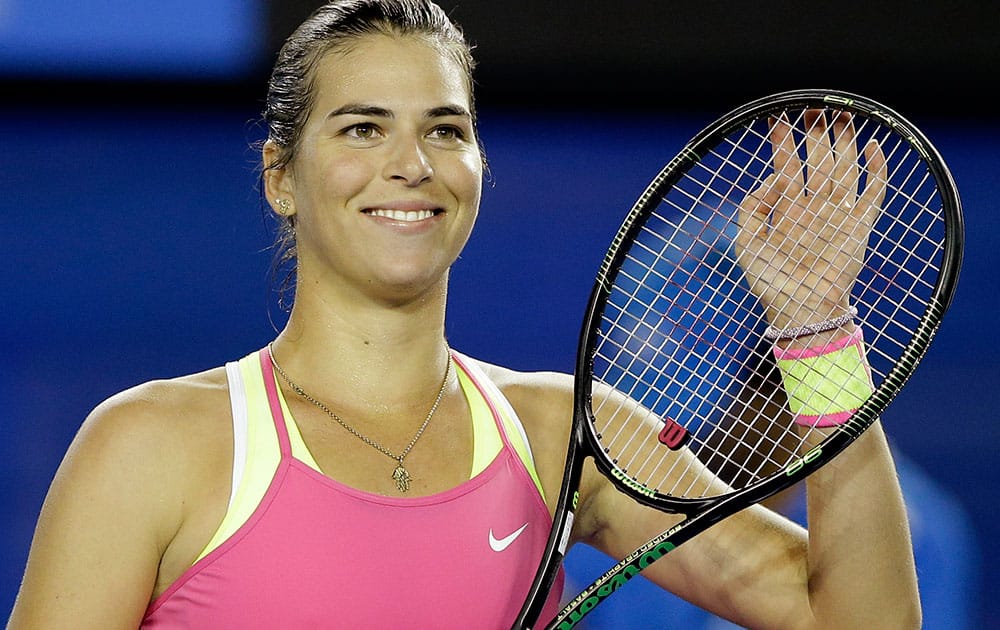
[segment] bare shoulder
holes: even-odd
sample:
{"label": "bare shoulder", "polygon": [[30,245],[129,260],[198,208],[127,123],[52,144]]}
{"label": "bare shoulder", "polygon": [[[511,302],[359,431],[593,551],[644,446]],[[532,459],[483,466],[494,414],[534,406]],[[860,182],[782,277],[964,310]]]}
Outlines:
{"label": "bare shoulder", "polygon": [[[564,413],[572,410],[573,378],[570,374],[550,371],[527,372],[515,370],[482,361],[475,361],[501,390],[518,412],[524,422],[546,421],[548,415]],[[567,416],[566,420],[567,426],[572,416]]]}
{"label": "bare shoulder", "polygon": [[90,414],[81,428],[81,433],[103,439],[125,438],[141,444],[147,441],[164,446],[164,442],[190,442],[194,439],[209,439],[224,428],[228,431],[229,414],[228,409],[228,386],[224,368],[216,368],[205,372],[169,379],[149,381],[115,394],[98,405]]}
{"label": "bare shoulder", "polygon": [[164,569],[178,573],[172,566],[194,554],[186,547],[168,556],[178,541],[204,541],[213,521],[217,522],[225,504],[232,435],[225,370],[221,368],[175,379],[147,382],[114,395],[97,406],[83,422],[52,481],[41,510],[14,616],[16,627],[75,627],[80,619],[90,619],[90,627],[136,627]]}
{"label": "bare shoulder", "polygon": [[115,394],[98,405],[86,418],[67,454],[66,460],[76,470],[84,466],[100,477],[124,476],[141,485],[156,486],[161,495],[185,492],[183,488],[203,482],[220,467],[227,467],[231,454],[232,430],[227,381],[224,367],[171,379],[150,381]]}

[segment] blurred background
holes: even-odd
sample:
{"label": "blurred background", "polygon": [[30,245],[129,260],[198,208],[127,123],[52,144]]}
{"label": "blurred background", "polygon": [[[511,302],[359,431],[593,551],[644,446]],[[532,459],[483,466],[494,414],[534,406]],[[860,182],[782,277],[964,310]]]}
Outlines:
{"label": "blurred background", "polygon": [[[966,255],[958,294],[932,348],[883,420],[896,450],[914,533],[927,628],[1000,628],[999,527],[993,511],[1000,480],[995,452],[1000,439],[1000,354],[989,341],[997,325],[1000,220],[993,213],[1000,190],[1000,125],[983,91],[1000,77],[1000,10],[994,2],[758,2],[441,0],[477,47],[480,125],[492,172],[477,230],[453,271],[448,328],[451,345],[471,355],[521,369],[572,369],[583,308],[603,252],[628,208],[657,171],[703,126],[744,101],[787,89],[828,87],[852,91],[880,100],[922,128],[949,163],[962,195],[967,225]],[[256,143],[263,139],[259,117],[269,65],[281,41],[320,2],[245,0],[0,0],[0,251],[7,269],[0,280],[0,552],[0,617],[9,613],[24,566],[34,524],[49,482],[80,422],[103,398],[140,382],[208,369],[266,345],[284,321],[269,279],[271,232],[258,189]],[[723,624],[656,592],[639,578],[586,618],[590,628],[676,627],[721,628]],[[607,564],[595,551],[576,549],[567,560],[573,584],[588,582]],[[793,495],[780,508],[799,518],[801,503]]]}

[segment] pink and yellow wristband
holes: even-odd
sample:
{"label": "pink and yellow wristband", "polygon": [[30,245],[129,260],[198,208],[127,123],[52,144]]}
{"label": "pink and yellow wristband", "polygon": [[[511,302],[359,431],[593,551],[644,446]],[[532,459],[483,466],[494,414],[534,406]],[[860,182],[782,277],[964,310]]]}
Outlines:
{"label": "pink and yellow wristband", "polygon": [[831,427],[846,423],[873,391],[871,370],[865,355],[862,332],[859,326],[853,333],[825,345],[806,348],[786,349],[775,347],[774,353],[788,400],[789,407],[795,416],[795,422],[801,425],[813,427]]}

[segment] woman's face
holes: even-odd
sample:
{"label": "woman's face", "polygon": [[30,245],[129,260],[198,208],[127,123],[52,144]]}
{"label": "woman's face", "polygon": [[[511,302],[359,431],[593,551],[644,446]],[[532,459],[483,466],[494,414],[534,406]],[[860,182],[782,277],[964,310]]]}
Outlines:
{"label": "woman's face", "polygon": [[471,99],[467,77],[459,64],[425,40],[416,37],[368,35],[325,55],[315,68],[314,105],[304,127],[297,155],[287,169],[270,172],[269,196],[290,199],[296,222],[299,292],[313,282],[335,281],[335,286],[379,294],[388,299],[406,299],[444,283],[447,270],[466,243],[475,222],[481,195],[482,163],[470,113]]}

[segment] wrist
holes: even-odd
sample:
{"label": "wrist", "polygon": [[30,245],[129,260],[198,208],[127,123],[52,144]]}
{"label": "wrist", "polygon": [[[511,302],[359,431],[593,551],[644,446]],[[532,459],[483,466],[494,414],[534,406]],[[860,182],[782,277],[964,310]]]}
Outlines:
{"label": "wrist", "polygon": [[800,324],[796,324],[786,321],[780,326],[770,325],[765,329],[763,336],[768,339],[775,340],[792,340],[837,330],[842,329],[846,331],[853,328],[853,322],[858,313],[858,309],[851,305],[845,311],[824,320]]}
{"label": "wrist", "polygon": [[865,355],[861,328],[855,326],[848,335],[839,335],[833,341],[807,346],[775,346],[774,353],[788,401],[788,405],[797,424],[814,427],[825,427],[836,426],[847,422],[873,391],[871,371]]}

